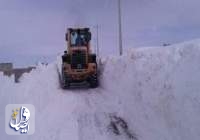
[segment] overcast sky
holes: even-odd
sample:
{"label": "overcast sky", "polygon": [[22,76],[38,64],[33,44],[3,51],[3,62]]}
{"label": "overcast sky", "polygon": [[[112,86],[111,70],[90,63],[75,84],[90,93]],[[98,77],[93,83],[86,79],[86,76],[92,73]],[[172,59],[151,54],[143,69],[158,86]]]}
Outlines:
{"label": "overcast sky", "polygon": [[[93,34],[93,43],[95,46],[96,38],[95,26],[99,24],[99,42],[101,55],[118,54],[118,47],[117,4],[117,0],[0,0],[0,62],[14,62],[17,67],[34,64],[38,61],[52,61],[55,59],[56,55],[63,51],[66,47],[64,36],[67,26],[82,26],[86,25],[92,28]],[[164,43],[175,43],[196,38],[200,38],[200,7],[200,0],[122,0],[122,14],[123,44],[125,48],[143,46],[156,46],[161,45]]]}

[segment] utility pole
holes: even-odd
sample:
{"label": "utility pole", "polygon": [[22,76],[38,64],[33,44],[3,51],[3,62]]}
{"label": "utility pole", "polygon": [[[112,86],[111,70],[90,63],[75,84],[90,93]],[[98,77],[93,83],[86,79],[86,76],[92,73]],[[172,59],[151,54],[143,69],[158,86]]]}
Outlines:
{"label": "utility pole", "polygon": [[119,32],[119,52],[121,56],[123,52],[122,43],[122,29],[121,16],[121,0],[118,0],[118,18]]}

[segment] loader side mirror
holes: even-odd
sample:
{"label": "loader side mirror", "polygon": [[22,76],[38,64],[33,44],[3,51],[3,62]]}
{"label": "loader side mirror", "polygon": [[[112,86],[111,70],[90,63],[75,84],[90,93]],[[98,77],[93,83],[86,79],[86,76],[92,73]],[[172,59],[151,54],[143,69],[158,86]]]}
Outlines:
{"label": "loader side mirror", "polygon": [[66,32],[65,36],[65,40],[68,41],[68,34]]}
{"label": "loader side mirror", "polygon": [[70,64],[71,59],[70,56],[71,55],[63,55],[62,57],[62,61],[66,63]]}
{"label": "loader side mirror", "polygon": [[91,39],[91,32],[88,32],[87,35],[86,40],[87,38],[87,42],[89,42]]}
{"label": "loader side mirror", "polygon": [[96,63],[96,55],[94,54],[89,55],[89,56],[88,60],[89,58],[89,63]]}

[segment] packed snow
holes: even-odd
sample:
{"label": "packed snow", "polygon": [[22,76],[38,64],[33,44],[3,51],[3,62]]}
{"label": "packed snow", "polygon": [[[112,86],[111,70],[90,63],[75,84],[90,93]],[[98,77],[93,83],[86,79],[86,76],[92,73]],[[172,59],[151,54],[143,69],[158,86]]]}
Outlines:
{"label": "packed snow", "polygon": [[[101,70],[100,81],[100,85],[97,89],[78,88],[74,88],[67,90],[60,89],[57,65],[60,66],[60,61],[58,60],[47,66],[41,65],[30,73],[23,75],[18,84],[14,84],[14,77],[8,78],[0,74],[0,103],[1,107],[0,112],[1,113],[0,120],[1,125],[0,129],[1,139],[4,140],[16,139],[23,140],[127,140],[131,139],[136,140],[199,140],[200,136],[200,63],[200,40],[196,40],[166,47],[157,47],[135,48],[131,49],[124,55],[120,57],[110,57],[101,59],[100,70]],[[5,106],[12,103],[29,104],[34,104],[36,111],[36,129],[34,134],[29,136],[10,136],[5,133],[4,123],[4,116]]]}

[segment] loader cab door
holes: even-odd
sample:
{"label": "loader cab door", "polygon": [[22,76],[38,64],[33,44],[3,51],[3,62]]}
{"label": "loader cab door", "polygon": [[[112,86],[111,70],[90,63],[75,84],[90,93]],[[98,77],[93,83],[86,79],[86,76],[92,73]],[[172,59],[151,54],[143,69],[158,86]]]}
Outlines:
{"label": "loader cab door", "polygon": [[71,39],[70,42],[72,47],[77,46],[77,45],[76,41],[78,36],[77,32],[73,31],[72,33],[71,31],[70,38]]}

